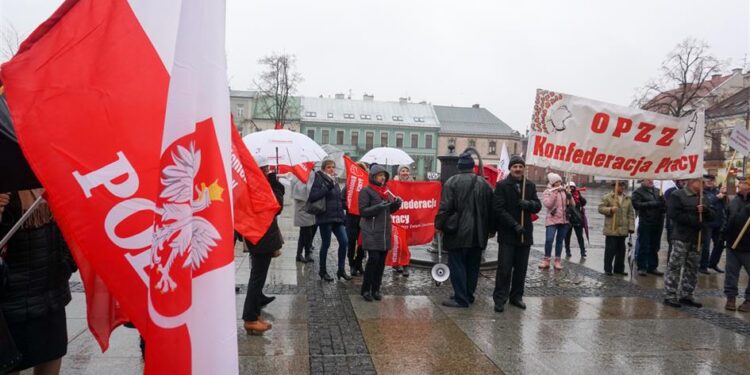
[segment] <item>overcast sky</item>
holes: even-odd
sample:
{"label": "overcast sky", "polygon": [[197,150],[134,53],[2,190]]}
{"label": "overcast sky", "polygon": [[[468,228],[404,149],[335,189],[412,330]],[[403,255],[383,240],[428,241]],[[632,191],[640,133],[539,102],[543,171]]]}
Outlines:
{"label": "overcast sky", "polygon": [[[523,131],[529,123],[536,88],[543,88],[629,106],[636,88],[655,75],[667,52],[687,36],[705,40],[718,58],[730,60],[727,69],[750,65],[750,0],[695,1],[685,0],[642,0],[612,1],[590,0],[540,1],[344,0],[228,0],[227,39],[228,73],[232,89],[249,89],[259,70],[257,59],[272,52],[285,52],[297,55],[299,72],[305,77],[298,93],[306,96],[331,95],[341,91],[360,99],[364,92],[374,94],[377,100],[397,100],[401,96],[442,105],[469,106],[478,102],[517,130]],[[0,0],[0,22],[10,23],[24,36],[53,12],[61,0]]]}

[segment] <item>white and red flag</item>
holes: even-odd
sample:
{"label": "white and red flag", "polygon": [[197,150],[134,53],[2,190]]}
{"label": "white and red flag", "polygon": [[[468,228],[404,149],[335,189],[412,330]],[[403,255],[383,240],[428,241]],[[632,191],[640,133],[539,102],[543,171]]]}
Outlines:
{"label": "white and red flag", "polygon": [[508,176],[509,172],[509,156],[506,144],[504,142],[501,150],[500,159],[497,166],[497,178],[495,182],[499,182],[503,180]]}
{"label": "white and red flag", "polygon": [[85,263],[119,304],[111,305],[134,323],[146,340],[146,373],[173,374],[238,373],[234,280],[230,153],[231,129],[225,54],[225,3],[220,0],[108,0],[68,0],[22,44],[16,56],[0,68],[0,75],[23,152],[48,193],[50,206],[78,262]]}

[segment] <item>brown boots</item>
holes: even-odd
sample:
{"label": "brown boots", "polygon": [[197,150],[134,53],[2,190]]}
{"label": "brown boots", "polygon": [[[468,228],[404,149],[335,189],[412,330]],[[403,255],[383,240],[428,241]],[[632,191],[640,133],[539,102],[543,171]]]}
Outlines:
{"label": "brown boots", "polygon": [[249,335],[262,335],[266,331],[272,329],[272,324],[268,322],[262,320],[259,317],[257,321],[244,321],[244,328]]}
{"label": "brown boots", "polygon": [[736,301],[736,297],[728,297],[725,305],[725,309],[731,311],[750,312],[750,300],[746,300],[738,307],[737,308]]}

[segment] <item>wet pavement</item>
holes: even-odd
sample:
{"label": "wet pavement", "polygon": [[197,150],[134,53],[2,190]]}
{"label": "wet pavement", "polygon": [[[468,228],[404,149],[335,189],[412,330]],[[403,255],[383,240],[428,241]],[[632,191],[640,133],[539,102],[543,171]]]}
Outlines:
{"label": "wet pavement", "polygon": [[[543,253],[543,216],[536,224],[526,290],[526,311],[508,305],[503,313],[494,313],[491,295],[494,285],[494,270],[482,271],[475,303],[468,309],[450,309],[439,304],[451,294],[450,282],[436,287],[427,268],[414,268],[408,279],[388,268],[383,279],[383,302],[367,303],[358,295],[361,277],[348,282],[322,283],[317,276],[317,263],[305,266],[294,261],[297,233],[291,222],[291,206],[286,207],[280,223],[286,239],[283,255],[272,262],[265,293],[278,298],[263,311],[263,317],[273,323],[273,328],[261,337],[245,335],[239,319],[249,276],[249,261],[239,245],[236,251],[237,314],[240,373],[267,374],[349,373],[354,374],[647,374],[750,374],[750,314],[723,310],[723,274],[700,275],[696,296],[706,305],[703,309],[667,307],[661,303],[663,278],[654,276],[614,277],[603,274],[603,253],[602,218],[595,209],[602,191],[591,190],[586,193],[591,233],[587,259],[582,261],[574,244],[572,257],[565,260],[563,271],[537,269]],[[69,341],[68,354],[63,361],[63,374],[142,374],[143,368],[136,330],[119,327],[112,336],[110,349],[102,354],[86,327],[84,294],[76,274],[72,281],[73,301],[67,308]],[[660,253],[660,270],[666,265],[666,241]],[[328,259],[329,273],[335,266],[335,251],[331,251]],[[488,258],[496,254],[496,242],[491,240]],[[744,273],[740,280],[741,293],[749,278]]]}

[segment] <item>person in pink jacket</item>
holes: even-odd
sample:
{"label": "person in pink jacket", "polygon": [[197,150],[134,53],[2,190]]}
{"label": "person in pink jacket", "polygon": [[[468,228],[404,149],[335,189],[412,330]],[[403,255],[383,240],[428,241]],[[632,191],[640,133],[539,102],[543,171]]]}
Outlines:
{"label": "person in pink jacket", "polygon": [[546,227],[545,248],[545,256],[539,268],[547,270],[550,266],[550,259],[553,243],[555,244],[555,252],[554,267],[557,271],[562,269],[561,260],[561,256],[564,243],[569,227],[569,222],[566,213],[566,209],[570,201],[566,191],[562,184],[562,178],[557,174],[549,172],[548,177],[548,188],[544,191],[542,202],[547,211],[545,222]]}

